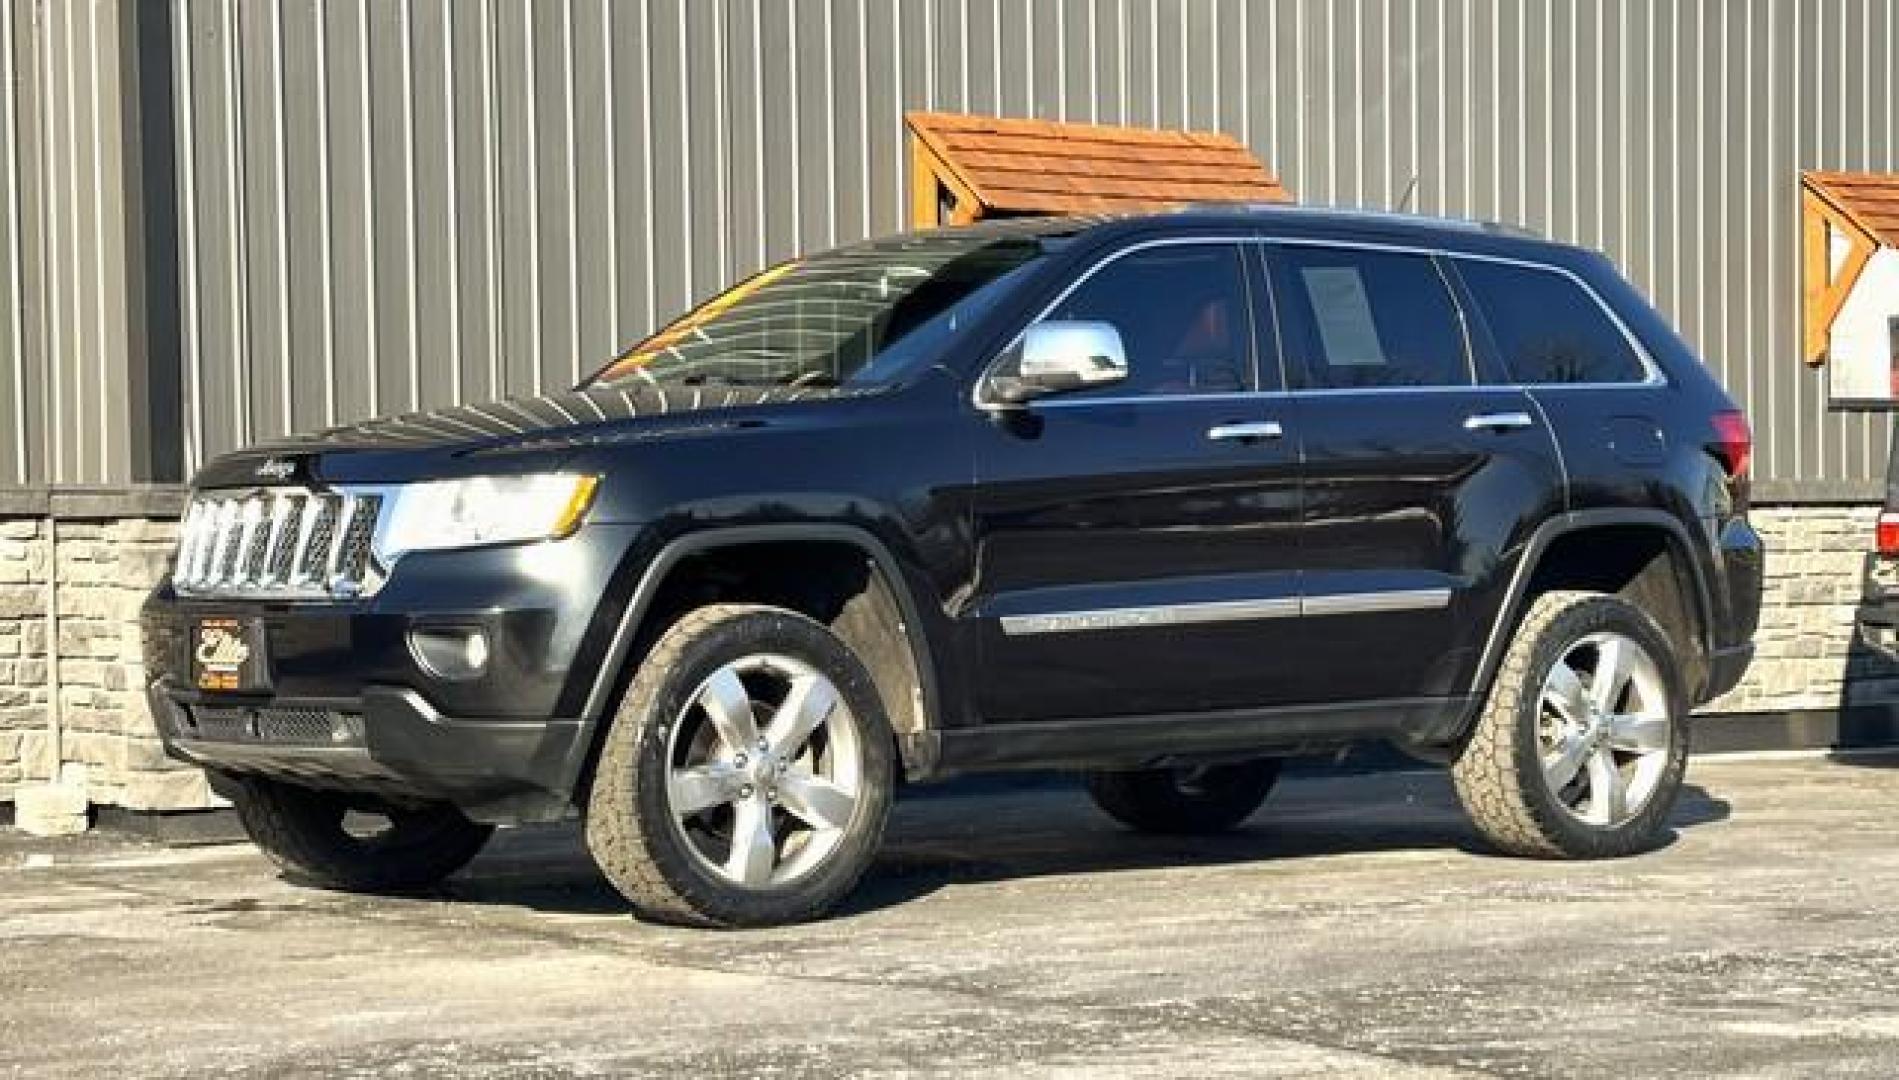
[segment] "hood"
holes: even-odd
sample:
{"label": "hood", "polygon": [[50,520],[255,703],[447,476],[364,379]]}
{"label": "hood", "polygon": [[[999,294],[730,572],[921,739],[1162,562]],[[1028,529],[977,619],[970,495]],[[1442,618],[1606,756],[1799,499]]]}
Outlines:
{"label": "hood", "polygon": [[469,472],[468,459],[527,454],[563,460],[574,452],[591,446],[713,433],[768,424],[770,415],[747,412],[761,407],[865,395],[868,391],[851,389],[630,385],[593,388],[415,412],[266,441],[220,458],[205,467],[195,482],[200,486],[359,480],[387,472],[398,455],[425,469]]}

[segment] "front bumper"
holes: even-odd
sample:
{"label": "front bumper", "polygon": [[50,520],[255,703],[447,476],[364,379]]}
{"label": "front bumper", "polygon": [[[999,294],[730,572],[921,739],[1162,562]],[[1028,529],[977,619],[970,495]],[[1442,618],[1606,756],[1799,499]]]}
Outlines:
{"label": "front bumper", "polygon": [[152,711],[168,754],[220,774],[259,776],[312,787],[399,798],[450,801],[476,819],[507,823],[554,820],[568,812],[573,782],[586,752],[586,725],[580,720],[472,720],[443,716],[413,689],[369,686],[355,699],[258,699],[242,702],[196,694],[162,680],[148,691]]}
{"label": "front bumper", "polygon": [[[601,523],[549,544],[413,554],[404,558],[374,597],[326,602],[181,597],[165,582],[147,600],[141,620],[151,708],[169,753],[222,774],[266,776],[307,785],[401,797],[449,800],[477,818],[502,822],[551,819],[566,814],[591,743],[585,704],[606,676],[601,663],[619,611],[605,600],[635,534],[632,526]],[[217,693],[198,689],[192,659],[196,626],[203,619],[237,619],[255,628],[263,646],[262,685]],[[442,677],[417,655],[416,633],[479,630],[487,643],[485,666],[475,676]]]}

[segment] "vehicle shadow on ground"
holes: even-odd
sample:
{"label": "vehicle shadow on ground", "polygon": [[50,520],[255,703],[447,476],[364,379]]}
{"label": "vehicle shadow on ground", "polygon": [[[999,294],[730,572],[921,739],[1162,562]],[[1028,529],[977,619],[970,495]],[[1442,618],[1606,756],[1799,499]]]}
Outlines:
{"label": "vehicle shadow on ground", "polygon": [[1826,757],[1830,763],[1864,768],[1899,768],[1899,750],[1848,750],[1831,752]]}
{"label": "vehicle shadow on ground", "polygon": [[[1258,863],[1275,865],[1359,854],[1396,851],[1460,853],[1496,857],[1466,821],[1442,773],[1408,772],[1323,780],[1292,778],[1245,827],[1204,838],[1141,835],[1121,827],[1095,809],[1074,777],[1042,776],[1028,780],[985,778],[921,789],[898,802],[878,861],[838,914],[862,914],[914,901],[948,887],[1061,876]],[[557,914],[619,914],[628,908],[590,863],[579,830],[571,825],[504,833],[480,860],[437,893],[442,899],[509,906]],[[1673,846],[1682,831],[1730,817],[1730,804],[1697,784],[1686,785],[1661,847]]]}

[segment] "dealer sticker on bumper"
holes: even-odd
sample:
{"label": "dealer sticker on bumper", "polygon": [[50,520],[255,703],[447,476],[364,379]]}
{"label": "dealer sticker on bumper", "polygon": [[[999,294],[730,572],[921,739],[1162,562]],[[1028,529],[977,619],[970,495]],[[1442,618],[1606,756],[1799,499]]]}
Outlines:
{"label": "dealer sticker on bumper", "polygon": [[208,618],[197,621],[192,641],[194,682],[198,689],[208,691],[240,691],[262,688],[266,686],[261,627],[253,621],[233,618]]}

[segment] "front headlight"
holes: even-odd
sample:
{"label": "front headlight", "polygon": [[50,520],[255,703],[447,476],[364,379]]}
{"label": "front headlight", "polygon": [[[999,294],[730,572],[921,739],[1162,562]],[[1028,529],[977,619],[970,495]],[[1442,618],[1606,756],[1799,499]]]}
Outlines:
{"label": "front headlight", "polygon": [[379,562],[388,567],[403,553],[557,539],[570,535],[581,523],[591,504],[598,481],[597,476],[549,474],[505,477],[485,477],[412,483],[396,487],[376,544]]}

